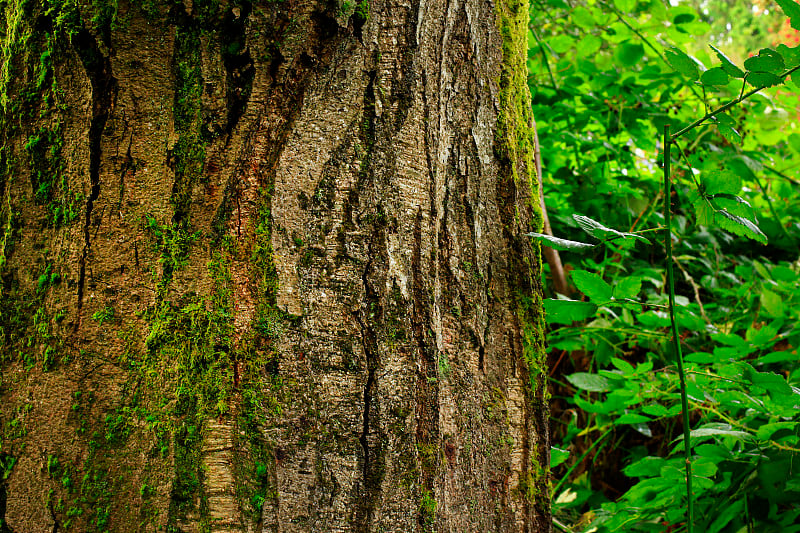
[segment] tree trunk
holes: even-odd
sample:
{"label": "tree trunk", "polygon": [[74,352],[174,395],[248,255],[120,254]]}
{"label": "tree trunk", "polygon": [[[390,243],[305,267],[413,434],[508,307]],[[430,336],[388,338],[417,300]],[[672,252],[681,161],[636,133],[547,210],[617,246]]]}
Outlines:
{"label": "tree trunk", "polygon": [[60,531],[288,532],[295,531],[549,531],[548,438],[539,255],[524,234],[541,228],[525,67],[528,2],[463,0],[327,0],[172,0],[3,0],[2,145],[0,153],[0,269],[3,287],[0,314],[0,532]]}

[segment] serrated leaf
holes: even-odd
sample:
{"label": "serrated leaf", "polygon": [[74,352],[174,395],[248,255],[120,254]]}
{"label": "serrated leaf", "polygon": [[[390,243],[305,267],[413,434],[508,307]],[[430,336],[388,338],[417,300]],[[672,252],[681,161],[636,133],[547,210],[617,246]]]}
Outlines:
{"label": "serrated leaf", "polygon": [[779,53],[774,50],[769,48],[765,48],[760,50],[757,56],[750,57],[744,61],[744,65],[747,70],[753,72],[779,74],[785,69],[785,63],[783,58]]}
{"label": "serrated leaf", "polygon": [[606,303],[612,299],[612,287],[607,283],[597,274],[583,270],[575,270],[571,272],[571,277],[577,288],[588,297],[593,303]]}
{"label": "serrated leaf", "polygon": [[784,12],[790,19],[790,23],[792,28],[796,30],[800,30],[800,4],[799,4],[793,0],[776,0],[776,1]]}
{"label": "serrated leaf", "polygon": [[722,67],[714,67],[702,73],[700,80],[703,85],[710,86],[717,86],[726,85],[730,82],[730,77]]}
{"label": "serrated leaf", "polygon": [[783,82],[783,79],[775,74],[768,72],[749,72],[746,79],[748,84],[756,88],[764,88],[779,85]]}
{"label": "serrated leaf", "polygon": [[750,220],[741,216],[735,215],[724,209],[716,211],[715,220],[719,226],[728,231],[737,235],[753,239],[765,245],[769,242],[766,235]]}
{"label": "serrated leaf", "polygon": [[700,181],[705,187],[704,191],[706,195],[721,194],[719,193],[735,194],[741,191],[742,187],[742,180],[737,174],[728,170],[711,170],[703,173]]}
{"label": "serrated leaf", "polygon": [[725,193],[718,193],[716,194],[709,195],[709,198],[715,199],[719,198],[720,199],[724,199],[733,201],[747,206],[752,208],[751,204],[747,201],[739,196],[731,194]]}
{"label": "serrated leaf", "polygon": [[558,238],[553,236],[537,233],[528,233],[527,235],[541,242],[545,245],[556,250],[563,251],[574,251],[583,252],[596,247],[596,245],[587,243]]}
{"label": "serrated leaf", "polygon": [[717,436],[722,437],[732,437],[741,440],[751,439],[753,437],[746,432],[730,429],[730,426],[722,424],[708,424],[704,427],[692,430],[691,429],[690,436],[692,438],[701,438]]}
{"label": "serrated leaf", "polygon": [[636,299],[641,290],[642,282],[642,278],[632,276],[618,280],[614,286],[613,293],[615,299]]}
{"label": "serrated leaf", "polygon": [[598,222],[585,216],[575,214],[572,218],[576,221],[583,231],[600,240],[607,240],[617,238],[628,239],[633,238],[644,242],[650,244],[649,240],[642,236],[631,233],[625,233],[609,228]]}
{"label": "serrated leaf", "polygon": [[736,78],[741,78],[745,75],[744,71],[737,66],[720,50],[712,45],[709,45],[714,51],[721,62],[721,68],[730,76]]}
{"label": "serrated leaf", "polygon": [[781,395],[785,396],[792,395],[793,391],[791,387],[781,375],[771,372],[759,372],[751,366],[747,364],[743,364],[744,368],[742,378],[749,381],[754,385],[764,388],[772,395]]}
{"label": "serrated leaf", "polygon": [[609,390],[609,383],[607,379],[599,375],[587,373],[575,373],[565,377],[571,384],[580,389],[592,392],[605,392]]}
{"label": "serrated leaf", "polygon": [[741,139],[739,132],[735,129],[736,124],[735,120],[725,113],[720,113],[712,119],[717,123],[718,129],[723,136],[731,143],[738,143]]}
{"label": "serrated leaf", "polygon": [[547,323],[551,323],[570,324],[576,321],[581,321],[593,315],[597,310],[597,306],[592,303],[574,300],[544,299],[545,315]]}
{"label": "serrated leaf", "polygon": [[665,51],[665,56],[667,61],[676,71],[694,81],[699,78],[699,67],[697,62],[684,52],[676,47],[671,47]]}

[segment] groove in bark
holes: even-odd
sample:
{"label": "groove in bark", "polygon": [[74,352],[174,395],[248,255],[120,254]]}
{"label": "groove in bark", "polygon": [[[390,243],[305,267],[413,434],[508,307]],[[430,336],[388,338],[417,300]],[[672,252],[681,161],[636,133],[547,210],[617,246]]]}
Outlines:
{"label": "groove in bark", "polygon": [[100,194],[100,169],[102,158],[102,137],[116,93],[117,83],[113,75],[109,58],[103,54],[95,37],[87,29],[82,29],[73,36],[72,43],[83,65],[92,87],[92,115],[89,132],[89,167],[90,189],[86,204],[83,232],[84,244],[79,264],[79,276],[77,290],[78,319],[76,326],[80,323],[80,312],[82,307],[86,274],[86,262],[91,252],[91,237],[90,233],[94,204]]}

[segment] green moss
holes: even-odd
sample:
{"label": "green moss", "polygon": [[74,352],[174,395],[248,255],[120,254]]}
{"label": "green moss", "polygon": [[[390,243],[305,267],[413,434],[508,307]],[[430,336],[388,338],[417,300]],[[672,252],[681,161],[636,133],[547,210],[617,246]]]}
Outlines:
{"label": "green moss", "polygon": [[531,208],[536,218],[533,222],[536,232],[542,229],[542,219],[538,199],[538,178],[535,171],[534,152],[534,135],[532,127],[531,97],[527,82],[527,35],[529,19],[529,0],[503,0],[496,3],[496,9],[500,31],[503,41],[503,64],[499,83],[500,89],[500,105],[496,135],[496,148],[500,157],[508,162],[515,183],[527,185],[530,189]]}
{"label": "green moss", "polygon": [[175,210],[174,220],[183,225],[188,224],[189,211],[193,186],[202,175],[205,157],[205,144],[202,138],[202,83],[201,30],[198,23],[187,22],[176,27],[175,54],[173,60],[173,68],[175,75],[175,88],[173,118],[178,138],[172,152],[172,158],[174,162],[175,179],[171,201]]}

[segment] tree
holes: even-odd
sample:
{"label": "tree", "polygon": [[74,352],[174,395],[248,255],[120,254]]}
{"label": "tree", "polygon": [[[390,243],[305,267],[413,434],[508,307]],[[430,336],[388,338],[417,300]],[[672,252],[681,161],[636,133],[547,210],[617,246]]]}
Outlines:
{"label": "tree", "polygon": [[9,0],[4,2],[0,176],[2,242],[0,514],[1,531],[424,531],[549,531],[548,432],[538,251],[524,234],[540,229],[529,100],[525,74],[527,3],[443,2],[152,0]]}

